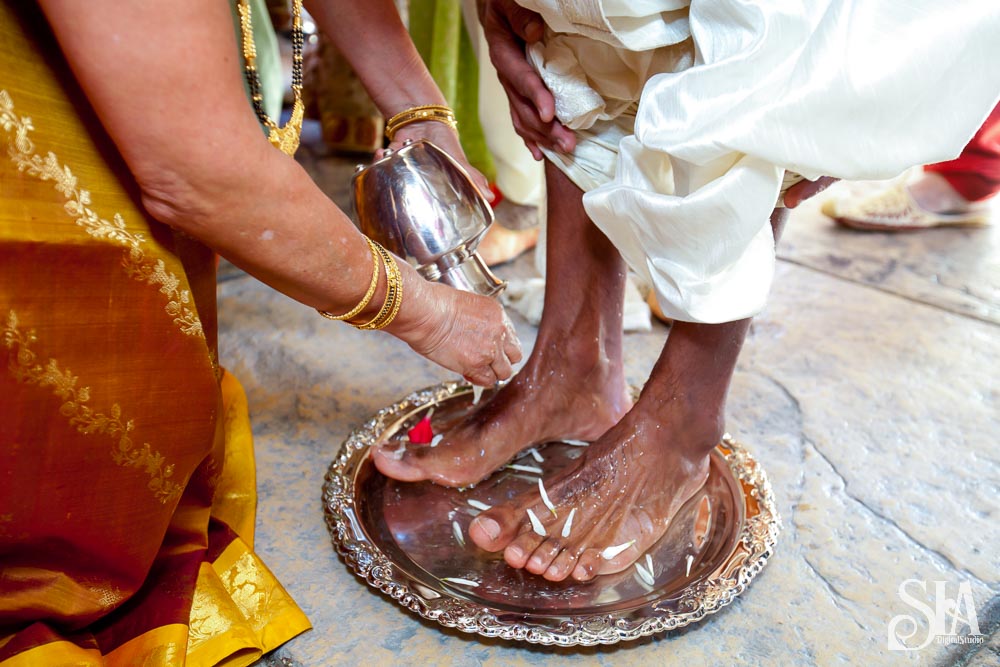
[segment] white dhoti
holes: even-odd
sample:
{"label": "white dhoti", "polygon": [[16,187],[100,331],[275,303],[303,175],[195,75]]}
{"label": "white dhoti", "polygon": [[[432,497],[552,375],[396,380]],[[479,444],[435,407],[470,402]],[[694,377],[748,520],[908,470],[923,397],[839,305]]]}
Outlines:
{"label": "white dhoti", "polygon": [[1000,98],[1000,3],[971,0],[848,1],[842,0],[778,0],[766,3],[733,0],[517,0],[521,5],[540,13],[548,26],[544,39],[527,53],[555,97],[557,118],[578,134],[578,147],[571,156],[548,151],[548,157],[585,191],[584,205],[591,218],[620,251],[632,269],[653,286],[664,314],[677,320],[716,323],[751,317],[763,308],[773,275],[774,241],[768,220],[790,171],[812,179],[825,175],[848,179],[886,179],[911,166],[950,159],[959,153]]}

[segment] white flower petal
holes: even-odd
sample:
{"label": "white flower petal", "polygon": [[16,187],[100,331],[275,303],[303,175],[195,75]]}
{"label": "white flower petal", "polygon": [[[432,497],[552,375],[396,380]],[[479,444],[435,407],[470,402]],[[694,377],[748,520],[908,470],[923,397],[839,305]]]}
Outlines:
{"label": "white flower petal", "polygon": [[542,480],[539,476],[538,481],[538,486],[541,498],[543,502],[549,510],[553,515],[553,516],[558,517],[555,507],[549,498]]}
{"label": "white flower petal", "polygon": [[537,534],[543,537],[548,536],[543,526],[533,511],[529,508],[527,511],[528,516],[532,526],[533,531]]}
{"label": "white flower petal", "polygon": [[481,386],[477,385],[472,385],[473,400],[472,404],[474,405],[478,404],[480,400],[485,388]]}
{"label": "white flower petal", "polygon": [[465,541],[463,533],[461,528],[458,522],[453,520],[452,523],[453,534],[457,542],[463,547],[465,546]]}
{"label": "white flower petal", "polygon": [[694,558],[692,555],[688,554],[686,557],[686,576],[690,576],[690,573]]}
{"label": "white flower petal", "polygon": [[601,557],[606,560],[610,560],[623,552],[635,544],[636,540],[634,539],[626,543],[605,548],[601,553]]}
{"label": "white flower petal", "polygon": [[653,585],[648,584],[639,573],[637,570],[633,575],[633,579],[638,583],[648,592],[653,592],[654,588]]}
{"label": "white flower petal", "polygon": [[430,447],[436,447],[440,443],[444,436],[443,434],[436,434],[432,439],[431,444],[430,442]]}
{"label": "white flower petal", "polygon": [[474,508],[484,511],[492,508],[492,506],[486,504],[481,502],[474,499],[468,499],[467,503]]}
{"label": "white flower petal", "polygon": [[563,439],[562,442],[569,445],[581,447],[587,447],[590,443],[582,440],[572,439]]}
{"label": "white flower petal", "polygon": [[644,583],[651,587],[655,585],[655,581],[651,573],[644,568],[639,562],[635,562],[634,566],[637,572]]}
{"label": "white flower petal", "polygon": [[392,451],[392,458],[397,461],[401,460],[405,454],[406,448],[406,443],[404,440],[397,449]]}
{"label": "white flower petal", "polygon": [[536,462],[542,463],[545,459],[541,455],[535,448],[529,448],[529,452]]}
{"label": "white flower petal", "polygon": [[528,472],[537,474],[541,475],[544,471],[540,468],[533,466],[517,464],[508,464],[504,467],[514,470],[524,472]]}
{"label": "white flower petal", "polygon": [[480,583],[463,578],[455,577],[442,577],[441,580],[452,583],[472,587],[478,587]]}
{"label": "white flower petal", "polygon": [[568,538],[570,534],[574,517],[577,510],[577,508],[572,508],[562,529],[561,534],[562,538]]}

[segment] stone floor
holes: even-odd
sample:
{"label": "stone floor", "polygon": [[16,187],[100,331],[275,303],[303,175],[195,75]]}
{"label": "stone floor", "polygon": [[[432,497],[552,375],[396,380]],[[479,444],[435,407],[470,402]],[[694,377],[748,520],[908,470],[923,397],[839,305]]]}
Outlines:
{"label": "stone floor", "polygon": [[[755,322],[741,358],[730,396],[730,431],[749,446],[771,476],[785,525],[775,555],[751,588],[730,607],[691,628],[617,647],[559,650],[480,639],[427,624],[362,584],[334,554],[323,520],[320,493],[324,473],[346,435],[374,411],[413,390],[451,377],[387,335],[360,332],[331,322],[229,267],[219,286],[222,360],[247,387],[256,440],[259,494],[257,549],[313,621],[314,628],[262,662],[277,665],[691,665],[742,664],[767,665],[1000,664],[1000,460],[993,439],[1000,430],[1000,382],[1000,229],[935,231],[897,236],[842,231],[829,224],[812,201],[795,213],[784,240],[770,305]],[[905,579],[946,582],[948,597],[956,597],[961,582],[971,584],[983,645],[930,645],[920,651],[889,652],[887,626],[898,613],[917,617],[917,642],[928,632],[923,616],[901,600],[897,588]],[[626,336],[627,372],[632,383],[643,382],[669,330],[657,324],[651,332]],[[333,197],[343,203],[351,164],[305,148],[301,160]],[[528,276],[533,270],[530,256],[501,269],[504,276]],[[534,328],[520,321],[517,328],[527,347],[534,341]]]}

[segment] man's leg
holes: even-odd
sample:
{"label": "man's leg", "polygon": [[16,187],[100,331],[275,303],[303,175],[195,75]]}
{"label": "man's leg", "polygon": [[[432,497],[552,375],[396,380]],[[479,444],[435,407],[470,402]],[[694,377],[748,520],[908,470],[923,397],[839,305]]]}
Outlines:
{"label": "man's leg", "polygon": [[[708,455],[723,435],[726,396],[750,319],[721,324],[674,323],[665,346],[637,403],[618,424],[589,446],[575,467],[544,482],[556,511],[550,512],[537,493],[529,493],[510,503],[483,512],[470,524],[470,536],[477,545],[489,551],[503,551],[507,563],[555,581],[571,577],[581,580],[626,569],[661,538],[678,509],[704,484],[708,471]],[[534,532],[525,513],[530,507],[545,527],[546,537]],[[628,544],[628,548],[606,560],[601,554],[605,548]],[[771,218],[777,237],[786,215],[782,209]],[[572,512],[574,517],[569,537],[561,536]]]}
{"label": "man's leg", "polygon": [[404,481],[431,480],[448,486],[463,486],[480,481],[528,446],[561,438],[596,439],[621,418],[630,406],[622,359],[622,316],[626,267],[617,250],[590,221],[582,207],[582,192],[560,171],[546,163],[546,175],[548,190],[547,277],[544,309],[536,344],[524,367],[509,384],[459,427],[448,432],[436,448],[409,448],[398,461],[390,450],[378,449],[373,454],[376,466],[386,475]]}

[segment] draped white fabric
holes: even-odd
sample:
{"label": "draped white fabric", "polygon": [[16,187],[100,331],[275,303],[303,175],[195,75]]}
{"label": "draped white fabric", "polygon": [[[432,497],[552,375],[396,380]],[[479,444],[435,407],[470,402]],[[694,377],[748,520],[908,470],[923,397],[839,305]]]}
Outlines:
{"label": "draped white fabric", "polygon": [[950,159],[959,153],[1000,98],[1000,2],[977,0],[773,0],[692,0],[517,0],[542,15],[548,26],[544,42],[529,49],[528,55],[556,97],[558,118],[577,131],[581,144],[573,156],[548,154],[585,191],[584,204],[592,219],[616,245],[634,270],[654,284],[663,312],[676,320],[716,323],[752,316],[764,306],[773,274],[774,245],[768,218],[778,199],[786,169],[811,178],[827,175],[848,179],[888,178],[911,166]]}

